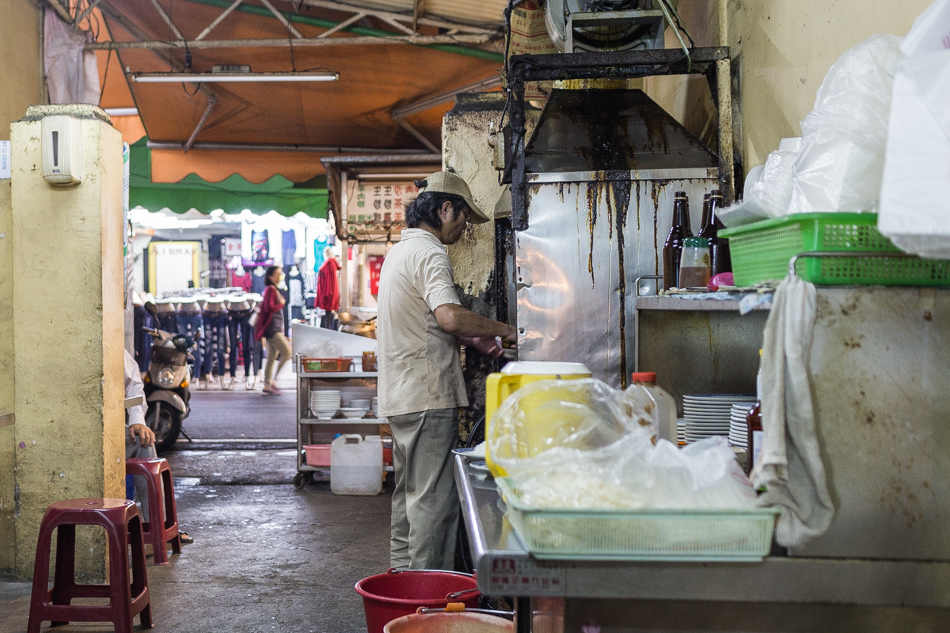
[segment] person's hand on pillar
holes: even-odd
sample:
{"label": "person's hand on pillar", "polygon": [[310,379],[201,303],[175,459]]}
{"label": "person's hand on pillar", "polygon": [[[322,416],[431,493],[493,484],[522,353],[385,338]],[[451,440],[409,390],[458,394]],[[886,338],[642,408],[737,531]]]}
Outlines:
{"label": "person's hand on pillar", "polygon": [[155,440],[155,434],[147,425],[141,424],[131,424],[127,430],[128,436],[130,440],[139,442],[142,447],[146,448],[154,444]]}

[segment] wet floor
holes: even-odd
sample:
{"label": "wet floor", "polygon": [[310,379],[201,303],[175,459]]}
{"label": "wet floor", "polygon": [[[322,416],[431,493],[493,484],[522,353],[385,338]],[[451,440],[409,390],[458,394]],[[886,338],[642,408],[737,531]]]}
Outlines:
{"label": "wet floor", "polygon": [[[156,633],[201,633],[215,631],[314,633],[365,633],[362,601],[353,588],[358,579],[387,570],[390,505],[389,489],[374,497],[345,497],[332,494],[328,483],[311,484],[298,492],[291,484],[296,464],[293,444],[266,440],[294,438],[294,393],[276,397],[242,389],[226,392],[215,389],[194,394],[195,413],[185,426],[196,440],[206,440],[166,454],[176,480],[176,495],[180,525],[196,539],[166,565],[147,567]],[[5,582],[0,577],[0,633],[19,633],[27,631],[30,583]],[[111,625],[73,624],[54,631],[112,631]],[[293,375],[286,371],[279,382],[293,388]],[[224,439],[243,439],[248,444],[220,443]]]}

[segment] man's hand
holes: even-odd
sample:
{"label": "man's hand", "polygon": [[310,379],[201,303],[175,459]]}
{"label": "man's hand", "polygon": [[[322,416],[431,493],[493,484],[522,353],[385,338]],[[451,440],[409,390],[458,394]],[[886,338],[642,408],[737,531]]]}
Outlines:
{"label": "man's hand", "polygon": [[129,439],[133,441],[138,440],[143,448],[146,448],[154,444],[155,440],[155,434],[147,425],[141,424],[133,424],[128,427],[127,431]]}
{"label": "man's hand", "polygon": [[472,338],[463,338],[462,343],[467,346],[472,347],[485,355],[497,358],[503,356],[503,349],[496,337],[476,337]]}

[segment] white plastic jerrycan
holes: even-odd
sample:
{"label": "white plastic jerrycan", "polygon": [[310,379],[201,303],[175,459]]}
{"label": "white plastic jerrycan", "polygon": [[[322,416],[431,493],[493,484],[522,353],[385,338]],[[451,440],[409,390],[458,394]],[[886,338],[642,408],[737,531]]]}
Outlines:
{"label": "white plastic jerrycan", "polygon": [[382,443],[380,436],[371,436],[364,439],[360,434],[344,434],[336,437],[331,444],[331,490],[334,494],[345,495],[378,495],[382,489],[382,474],[383,470]]}

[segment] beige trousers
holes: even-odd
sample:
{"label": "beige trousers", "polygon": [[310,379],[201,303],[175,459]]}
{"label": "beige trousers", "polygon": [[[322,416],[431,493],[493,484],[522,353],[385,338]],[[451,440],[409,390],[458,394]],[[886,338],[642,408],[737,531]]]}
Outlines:
{"label": "beige trousers", "polygon": [[395,485],[392,501],[391,540],[391,568],[450,570],[454,568],[459,512],[459,501],[455,485],[451,449],[456,446],[458,437],[458,416],[456,408],[418,412],[389,418],[394,443],[393,450]]}
{"label": "beige trousers", "polygon": [[[290,358],[291,354],[291,350],[289,342],[281,331],[266,339],[267,353],[267,360],[265,366],[265,371],[264,380],[265,384],[269,384],[274,376],[276,376]],[[279,361],[276,372],[274,372],[274,364],[279,355]]]}

